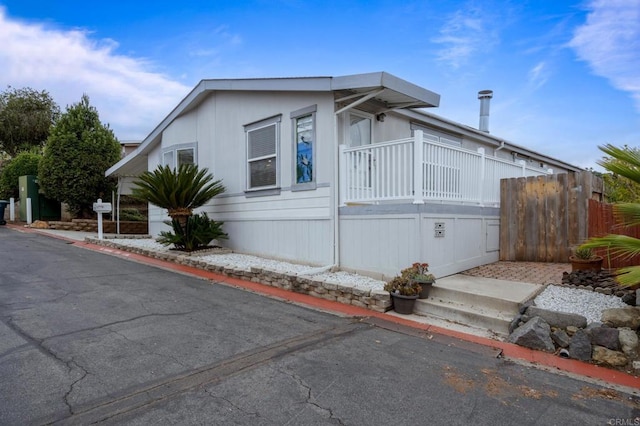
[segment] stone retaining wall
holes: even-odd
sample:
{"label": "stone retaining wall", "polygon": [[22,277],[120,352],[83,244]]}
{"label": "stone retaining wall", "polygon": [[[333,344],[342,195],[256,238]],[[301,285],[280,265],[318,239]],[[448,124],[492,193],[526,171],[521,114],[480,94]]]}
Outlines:
{"label": "stone retaining wall", "polygon": [[118,244],[108,240],[100,240],[93,238],[88,238],[88,242],[113,248],[201,269],[227,276],[283,289],[315,297],[372,310],[378,312],[385,312],[391,309],[391,299],[389,293],[385,291],[354,288],[329,280],[324,281],[316,279],[312,276],[298,275],[291,275],[266,269],[252,268],[248,271],[225,266],[213,265],[198,258],[202,253],[191,254],[170,252],[158,252],[141,248],[130,247]]}
{"label": "stone retaining wall", "polygon": [[[74,219],[70,222],[60,221],[49,221],[48,224],[49,229],[89,232],[97,232],[97,220],[85,219]],[[120,233],[125,234],[144,235],[148,234],[148,222],[144,221],[120,221]],[[117,229],[117,224],[113,221],[103,221],[103,233],[116,233]]]}

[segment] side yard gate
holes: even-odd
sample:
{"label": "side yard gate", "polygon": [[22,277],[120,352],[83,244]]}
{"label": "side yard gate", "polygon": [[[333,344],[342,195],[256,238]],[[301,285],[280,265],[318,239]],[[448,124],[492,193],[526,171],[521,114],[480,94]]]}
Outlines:
{"label": "side yard gate", "polygon": [[567,262],[572,248],[584,242],[589,237],[589,203],[591,199],[602,200],[602,180],[587,171],[574,173],[505,179],[501,179],[500,194],[500,260],[509,261]]}

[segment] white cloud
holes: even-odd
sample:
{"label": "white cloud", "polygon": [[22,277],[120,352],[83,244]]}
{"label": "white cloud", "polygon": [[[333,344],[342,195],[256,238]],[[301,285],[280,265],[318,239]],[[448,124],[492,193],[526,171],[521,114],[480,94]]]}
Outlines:
{"label": "white cloud", "polygon": [[547,82],[549,74],[548,67],[544,61],[540,62],[529,71],[528,79],[529,85],[536,89],[541,87]]}
{"label": "white cloud", "polygon": [[485,12],[475,7],[467,7],[458,10],[449,17],[439,32],[439,36],[432,39],[431,41],[442,46],[437,53],[437,60],[444,63],[452,68],[457,69],[464,65],[473,55],[489,51],[498,41],[497,31],[489,29],[488,23],[494,19]]}
{"label": "white cloud", "polygon": [[569,44],[576,51],[579,58],[587,62],[595,74],[608,79],[615,88],[629,93],[636,102],[636,108],[640,113],[640,56],[640,0],[593,0],[588,5],[589,13],[585,24],[577,28],[572,39]]}
{"label": "white cloud", "polygon": [[109,123],[119,139],[143,139],[157,124],[188,92],[190,88],[153,70],[153,65],[144,59],[124,56],[116,53],[117,43],[112,40],[93,40],[86,30],[60,30],[40,24],[20,22],[7,16],[4,8],[0,8],[0,90],[4,90],[8,85],[15,87],[31,87],[38,90],[47,90],[64,111],[65,106],[79,101],[83,93],[88,94],[92,104],[98,109],[102,122]]}

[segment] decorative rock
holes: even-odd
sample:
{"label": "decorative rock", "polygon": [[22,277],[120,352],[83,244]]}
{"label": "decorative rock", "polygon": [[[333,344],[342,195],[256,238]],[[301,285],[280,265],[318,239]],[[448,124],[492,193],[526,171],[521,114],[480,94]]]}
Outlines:
{"label": "decorative rock", "polygon": [[561,329],[557,329],[551,333],[551,337],[554,342],[561,348],[565,348],[569,347],[570,339],[568,335],[565,331]]}
{"label": "decorative rock", "polygon": [[636,306],[640,306],[640,288],[636,290]]}
{"label": "decorative rock", "polygon": [[578,330],[580,328],[573,326],[568,326],[567,328],[566,326],[566,331],[569,336],[573,336]]}
{"label": "decorative rock", "polygon": [[591,359],[592,351],[591,342],[589,337],[585,331],[580,329],[576,331],[576,332],[571,339],[569,347],[569,351],[570,357],[578,360],[587,361]]}
{"label": "decorative rock", "polygon": [[610,325],[613,327],[628,327],[636,331],[640,326],[640,307],[627,307],[625,308],[616,308],[606,309],[602,311],[602,322]]}
{"label": "decorative rock", "polygon": [[541,317],[534,317],[522,326],[517,328],[508,338],[508,342],[533,349],[551,352],[555,352],[555,347],[550,337],[550,327]]}
{"label": "decorative rock", "polygon": [[640,361],[633,361],[632,365],[633,369],[637,372],[640,372]]}
{"label": "decorative rock", "polygon": [[525,313],[529,307],[534,305],[534,302],[532,298],[524,303],[519,307],[519,314],[521,315],[525,314]]}
{"label": "decorative rock", "polygon": [[519,325],[522,320],[522,315],[518,314],[520,315],[516,315],[509,325],[508,332],[509,330],[509,334],[513,333],[519,326]]}
{"label": "decorative rock", "polygon": [[631,306],[636,306],[636,295],[631,293],[626,293],[621,296],[621,300],[625,303]]}
{"label": "decorative rock", "polygon": [[602,364],[614,367],[621,367],[627,365],[628,361],[629,361],[626,355],[621,352],[611,350],[601,346],[593,346],[593,361],[599,364]]}
{"label": "decorative rock", "polygon": [[619,332],[617,328],[612,328],[604,326],[593,328],[590,333],[591,340],[591,344],[601,346],[615,351],[619,351],[620,349]]}
{"label": "decorative rock", "polygon": [[552,311],[540,308],[536,306],[530,306],[527,310],[526,314],[531,317],[537,316],[542,318],[551,326],[565,329],[569,326],[573,326],[583,328],[587,326],[587,319],[583,316],[575,314]]}
{"label": "decorative rock", "polygon": [[623,353],[624,353],[631,358],[638,358],[638,351],[639,341],[638,336],[635,331],[634,331],[629,328],[618,328],[619,334],[619,340]]}

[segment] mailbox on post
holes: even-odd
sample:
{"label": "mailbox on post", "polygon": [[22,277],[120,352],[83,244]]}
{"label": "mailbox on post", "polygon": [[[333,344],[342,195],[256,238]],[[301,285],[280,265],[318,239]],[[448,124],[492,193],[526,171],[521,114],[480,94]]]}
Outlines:
{"label": "mailbox on post", "polygon": [[111,213],[112,209],[111,203],[102,203],[102,199],[98,199],[96,203],[93,203],[93,210],[97,213],[98,219],[98,239],[103,240],[103,230],[102,213]]}
{"label": "mailbox on post", "polygon": [[93,208],[94,212],[99,213],[109,213],[113,210],[112,209],[111,203],[105,203],[100,200],[99,198],[98,202],[94,203],[93,204]]}

